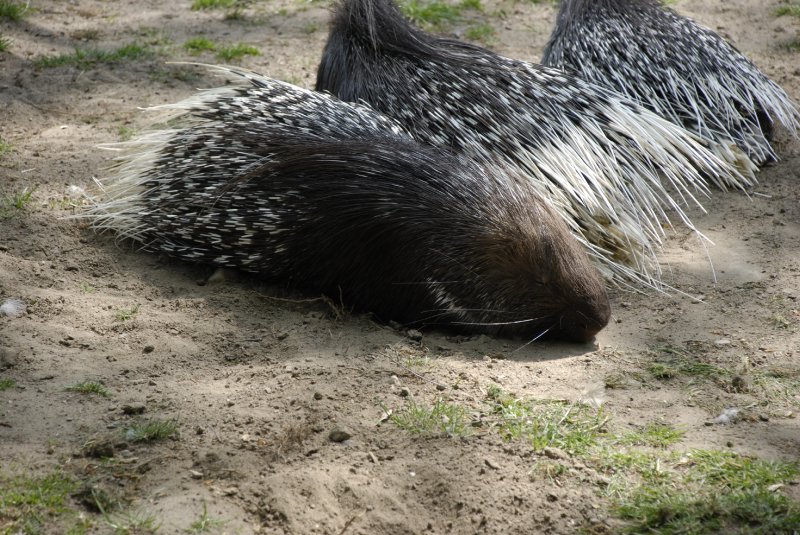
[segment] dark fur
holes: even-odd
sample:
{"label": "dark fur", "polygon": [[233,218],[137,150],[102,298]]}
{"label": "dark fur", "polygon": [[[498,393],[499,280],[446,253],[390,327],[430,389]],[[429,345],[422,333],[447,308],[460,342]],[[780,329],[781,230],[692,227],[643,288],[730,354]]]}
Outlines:
{"label": "dark fur", "polygon": [[[486,169],[412,142],[389,138],[362,141],[309,141],[285,138],[264,141],[273,158],[231,186],[229,182],[204,184],[194,176],[191,181],[203,187],[181,192],[182,179],[157,184],[145,194],[157,200],[143,219],[149,229],[143,237],[148,249],[165,251],[189,260],[243,268],[304,289],[337,297],[358,310],[374,312],[383,319],[415,325],[446,325],[469,331],[532,338],[548,330],[550,335],[575,340],[588,340],[608,322],[609,306],[601,277],[559,219],[539,201],[503,178],[486,177]],[[254,199],[278,198],[271,209],[278,212],[279,235],[253,229],[259,215]],[[438,288],[453,298],[453,311],[436,300]],[[233,230],[229,224],[232,209],[247,214]],[[257,251],[261,259],[243,266],[242,258]],[[237,237],[254,230],[252,242],[244,246]],[[207,234],[216,231],[226,239],[217,242]],[[192,195],[201,188],[211,198]],[[196,239],[173,239],[179,233]],[[519,321],[506,325],[484,325]]]}

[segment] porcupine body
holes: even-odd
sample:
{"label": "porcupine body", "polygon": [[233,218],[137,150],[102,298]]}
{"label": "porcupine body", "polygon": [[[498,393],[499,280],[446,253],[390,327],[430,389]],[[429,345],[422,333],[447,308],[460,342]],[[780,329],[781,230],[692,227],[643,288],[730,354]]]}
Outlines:
{"label": "porcupine body", "polygon": [[796,136],[800,128],[800,113],[785,91],[761,72],[754,64],[717,34],[653,0],[562,0],[556,24],[543,55],[543,64],[574,72],[587,80],[610,88],[633,99],[662,116],[698,134],[724,145],[736,144],[754,164],[759,166],[777,158],[770,143],[775,123],[781,123]]}
{"label": "porcupine body", "polygon": [[418,326],[443,325],[469,331],[532,338],[544,335],[587,341],[608,322],[610,311],[602,277],[563,223],[530,189],[521,186],[498,170],[436,148],[418,144],[389,120],[367,108],[242,71],[227,70],[244,78],[245,85],[207,92],[172,107],[183,111],[182,128],[151,134],[133,142],[119,161],[116,174],[102,183],[107,197],[88,214],[97,229],[109,229],[140,242],[145,250],[164,252],[189,261],[243,269],[308,291],[326,293],[356,310],[373,312],[380,318]]}
{"label": "porcupine body", "polygon": [[558,70],[506,58],[479,47],[429,35],[408,22],[391,0],[344,0],[336,6],[315,89],[329,92],[348,102],[362,101],[396,120],[420,141],[463,151],[482,161],[499,160],[521,172],[562,216],[607,273],[658,287],[661,277],[655,257],[668,220],[664,209],[672,209],[685,224],[692,226],[682,210],[697,192],[706,193],[707,179],[722,185],[741,186],[749,181],[698,143],[696,137],[623,97]]}

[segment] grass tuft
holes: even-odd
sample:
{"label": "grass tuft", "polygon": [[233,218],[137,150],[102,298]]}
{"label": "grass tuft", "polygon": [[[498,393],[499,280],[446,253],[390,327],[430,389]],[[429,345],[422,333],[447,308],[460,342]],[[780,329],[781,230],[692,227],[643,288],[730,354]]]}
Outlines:
{"label": "grass tuft", "polygon": [[212,519],[209,515],[207,509],[207,505],[204,500],[203,505],[203,511],[199,519],[193,522],[187,532],[189,533],[196,534],[214,532],[218,532],[221,527],[226,523],[224,520]]}
{"label": "grass tuft", "polygon": [[15,380],[8,378],[2,378],[4,379],[0,379],[0,392],[11,389],[12,388],[16,386],[16,384]]}
{"label": "grass tuft", "polygon": [[215,51],[217,48],[217,44],[205,37],[195,37],[186,41],[183,46],[191,55],[198,55],[206,51]]}
{"label": "grass tuft", "polygon": [[591,447],[597,444],[599,438],[605,434],[604,427],[607,420],[602,411],[582,405],[575,405],[557,401],[535,401],[507,400],[496,404],[495,411],[500,417],[501,421],[498,425],[500,433],[506,440],[522,440],[528,442],[535,451],[541,451],[548,447],[556,447],[572,453],[584,453]]}
{"label": "grass tuft", "polygon": [[66,388],[67,391],[86,394],[99,395],[103,397],[111,397],[111,392],[104,386],[98,382],[90,381],[85,381]]}
{"label": "grass tuft", "polygon": [[0,19],[5,19],[15,21],[21,20],[29,10],[28,4],[22,2],[11,0],[0,0]]}
{"label": "grass tuft", "polygon": [[4,52],[8,50],[10,47],[10,41],[6,38],[4,38],[1,34],[0,37],[0,52]]}
{"label": "grass tuft", "polygon": [[413,399],[409,401],[403,410],[393,413],[390,418],[395,425],[413,434],[432,436],[443,435],[451,437],[461,437],[466,436],[470,433],[465,408],[439,400],[431,407],[416,403]]}
{"label": "grass tuft", "polygon": [[12,145],[8,142],[0,138],[0,158],[1,158],[5,155],[11,152],[13,149]]}
{"label": "grass tuft", "polygon": [[114,50],[86,49],[76,48],[74,52],[70,54],[64,54],[53,56],[44,56],[39,58],[34,61],[34,65],[40,68],[52,68],[64,66],[75,66],[82,69],[90,68],[98,64],[103,64],[137,60],[152,56],[153,52],[148,46],[132,43]]}
{"label": "grass tuft", "polygon": [[71,492],[77,488],[78,484],[63,473],[57,471],[45,476],[21,476],[8,478],[0,473],[0,528],[4,534],[20,533],[29,534],[43,533],[46,525],[52,527],[52,523],[67,512],[66,501]]}
{"label": "grass tuft", "polygon": [[781,16],[791,16],[800,18],[800,4],[794,4],[790,5],[779,6],[775,11],[775,15],[780,17]]}
{"label": "grass tuft", "polygon": [[151,419],[149,420],[137,420],[124,430],[124,436],[126,440],[133,442],[151,442],[166,439],[171,437],[178,431],[178,423],[174,420],[165,420]]}
{"label": "grass tuft", "polygon": [[236,4],[236,0],[195,0],[192,4],[191,9],[196,11],[200,10],[221,9],[228,9],[233,8]]}
{"label": "grass tuft", "polygon": [[464,0],[455,4],[440,0],[408,0],[400,5],[401,10],[406,17],[416,24],[434,28],[441,28],[447,23],[451,23],[459,19],[463,11],[468,10],[474,10],[481,11],[483,8],[480,0]]}
{"label": "grass tuft", "polygon": [[251,55],[256,56],[260,55],[260,51],[256,48],[252,46],[241,43],[217,49],[217,58],[223,61],[231,61],[238,60],[247,55]]}
{"label": "grass tuft", "polygon": [[620,437],[619,443],[626,445],[637,445],[641,446],[665,448],[670,445],[681,441],[686,431],[678,430],[666,424],[655,422],[646,425],[639,431],[630,432]]}
{"label": "grass tuft", "polygon": [[115,315],[117,321],[122,322],[128,321],[134,317],[138,312],[140,308],[140,303],[128,308],[122,308],[118,310]]}

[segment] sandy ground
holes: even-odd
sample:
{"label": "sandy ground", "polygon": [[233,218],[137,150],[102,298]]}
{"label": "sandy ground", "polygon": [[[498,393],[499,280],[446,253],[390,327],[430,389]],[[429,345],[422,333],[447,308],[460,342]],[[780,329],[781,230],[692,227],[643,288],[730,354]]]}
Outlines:
{"label": "sandy ground", "polygon": [[[209,515],[226,523],[213,529],[230,533],[570,533],[588,525],[614,531],[618,525],[591,468],[567,459],[573,476],[560,481],[529,476],[537,455],[488,431],[462,439],[415,437],[389,423],[378,424],[385,408],[403,409],[402,387],[423,403],[442,398],[480,411],[490,384],[524,398],[575,400],[589,385],[614,382],[604,407],[618,429],[660,420],[687,431],[678,448],[720,448],[770,459],[797,459],[800,448],[799,390],[776,394],[765,387],[733,388],[729,380],[660,382],[645,376],[648,363],[677,354],[726,369],[743,381],[769,368],[797,371],[800,348],[800,143],[785,139],[779,146],[782,162],[763,170],[753,194],[717,193],[705,203],[708,213],[693,212],[694,221],[716,245],[706,250],[688,233],[673,234],[663,256],[666,282],[703,301],[613,291],[614,322],[590,346],[544,343],[517,350],[518,342],[427,331],[419,341],[361,315],[336,319],[324,302],[286,302],[284,293],[249,278],[201,286],[212,270],[142,253],[62,217],[73,213],[67,189],[74,185],[89,190],[111,157],[97,145],[117,141],[128,129],[141,130],[153,120],[137,107],[172,102],[225,81],[165,60],[216,61],[213,55],[190,57],[179,45],[199,34],[221,42],[254,44],[263,54],[241,60],[247,68],[311,87],[329,16],[325,5],[283,0],[253,4],[244,20],[225,20],[221,12],[192,12],[187,1],[33,1],[35,10],[20,22],[0,22],[0,33],[10,41],[10,50],[0,54],[0,135],[14,150],[0,159],[0,189],[6,194],[36,188],[28,208],[0,220],[0,299],[21,298],[27,305],[26,315],[0,318],[0,378],[15,379],[17,387],[0,393],[0,461],[4,473],[45,473],[56,467],[97,484],[158,519],[162,533],[181,532],[207,508]],[[725,35],[800,102],[800,54],[784,46],[800,33],[799,19],[774,16],[777,0],[679,0],[673,7]],[[556,12],[554,4],[488,3],[488,8],[506,10],[506,19],[490,18],[497,31],[492,47],[513,58],[538,59]],[[85,444],[101,442],[131,421],[130,410],[179,423],[174,439],[146,446],[116,441],[113,467],[85,454]],[[164,52],[146,59],[91,67],[35,68],[33,59],[73,51],[75,46],[111,49],[134,41]],[[64,388],[87,379],[102,382],[114,396],[89,397]],[[733,425],[707,425],[724,407],[739,407],[746,416]],[[328,438],[332,429],[345,429],[353,436],[341,444]],[[132,318],[121,322],[117,312],[139,306]],[[426,357],[431,365],[408,367]],[[98,519],[92,531],[106,530]],[[797,487],[786,490],[798,500]]]}

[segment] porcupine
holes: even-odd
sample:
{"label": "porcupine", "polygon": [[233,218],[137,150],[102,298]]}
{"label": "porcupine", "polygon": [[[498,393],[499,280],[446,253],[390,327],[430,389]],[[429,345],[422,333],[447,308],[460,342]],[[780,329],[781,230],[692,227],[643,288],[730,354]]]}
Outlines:
{"label": "porcupine", "polygon": [[379,318],[417,326],[444,325],[467,331],[535,339],[544,335],[585,342],[608,323],[610,309],[603,278],[563,223],[532,190],[516,183],[500,168],[487,167],[450,152],[417,143],[389,120],[367,108],[240,70],[225,69],[245,81],[237,87],[213,90],[168,107],[183,110],[182,129],[152,133],[134,141],[118,164],[116,175],[102,182],[106,197],[88,213],[96,229],[109,229],[141,243],[146,250],[162,252],[187,260],[254,272],[308,291],[325,293],[358,310],[374,312]]}
{"label": "porcupine", "polygon": [[715,33],[663,6],[656,0],[562,0],[555,27],[546,46],[542,61],[546,65],[566,69],[592,82],[608,87],[637,101],[651,110],[693,132],[727,146],[735,143],[752,163],[745,161],[740,165],[763,165],[777,158],[770,143],[775,122],[781,123],[796,136],[800,128],[800,113],[787,94],[734,47]]}
{"label": "porcupine", "polygon": [[392,0],[342,0],[335,9],[330,32],[318,70],[316,89],[329,92],[348,102],[363,102],[400,122],[418,141],[462,151],[483,162],[499,160],[525,175],[565,220],[606,273],[660,288],[660,269],[655,258],[668,218],[664,209],[672,209],[687,226],[694,228],[683,210],[684,204],[696,202],[695,194],[707,194],[707,182],[739,187],[751,181],[709,152],[695,136],[622,96],[562,71],[504,57],[477,46],[429,35],[406,20]]}

